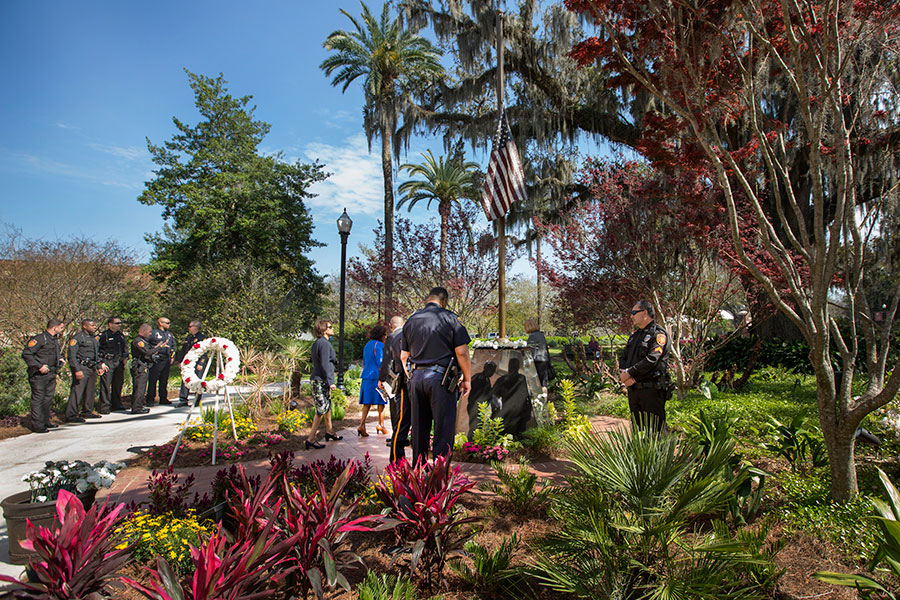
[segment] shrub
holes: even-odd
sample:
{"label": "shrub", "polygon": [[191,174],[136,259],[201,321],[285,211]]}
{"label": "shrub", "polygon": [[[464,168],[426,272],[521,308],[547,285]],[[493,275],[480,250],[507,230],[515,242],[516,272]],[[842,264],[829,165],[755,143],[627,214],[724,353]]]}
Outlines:
{"label": "shrub", "polygon": [[0,350],[0,417],[18,415],[27,413],[30,407],[30,389],[28,384],[27,371],[25,364],[20,355],[15,349],[5,348]]}
{"label": "shrub", "polygon": [[511,557],[519,542],[517,535],[513,534],[510,538],[505,538],[498,549],[493,553],[472,539],[465,544],[465,550],[472,562],[471,568],[462,559],[451,561],[451,568],[467,583],[474,587],[477,594],[484,598],[495,598],[499,592],[509,592],[512,586],[508,584],[519,575],[516,569],[511,568]]}
{"label": "shrub", "polygon": [[515,471],[498,462],[490,463],[500,482],[489,481],[484,483],[480,487],[496,494],[511,504],[514,513],[521,514],[543,509],[554,490],[545,481],[540,492],[537,488],[537,475],[531,472],[529,462],[524,458],[519,461],[519,468]]}
{"label": "shrub", "polygon": [[650,597],[719,598],[768,598],[770,582],[756,580],[761,565],[770,565],[774,549],[756,547],[740,539],[722,539],[720,535],[688,531],[688,525],[699,516],[722,509],[742,481],[726,481],[718,475],[734,454],[734,437],[718,438],[705,454],[693,442],[640,429],[628,431],[612,431],[603,436],[590,435],[565,442],[577,472],[569,477],[570,492],[556,497],[550,508],[551,515],[561,523],[561,530],[536,541],[537,555],[529,571],[547,586],[559,592],[579,597],[636,599]]}
{"label": "shrub", "polygon": [[79,498],[65,490],[61,490],[56,501],[57,521],[52,528],[36,526],[29,521],[26,525],[26,539],[21,544],[23,548],[36,552],[40,559],[29,563],[36,582],[23,584],[11,577],[0,575],[0,580],[14,585],[3,597],[60,600],[99,597],[107,584],[129,559],[130,549],[127,544],[120,545],[121,538],[115,531],[122,520],[125,507],[121,504],[111,508],[106,504],[93,506],[86,512]]}
{"label": "shrub", "polygon": [[132,556],[134,560],[143,564],[148,564],[157,556],[164,557],[175,572],[182,575],[188,573],[193,565],[190,552],[191,546],[200,546],[212,532],[211,527],[201,522],[194,511],[190,509],[180,513],[164,513],[152,514],[139,511],[131,514],[125,523],[116,531],[132,544]]}
{"label": "shrub", "polygon": [[[526,430],[523,434],[522,444],[536,452],[550,455],[559,450],[562,445],[562,430],[554,424],[538,427]],[[551,403],[548,408],[553,406]]]}
{"label": "shrub", "polygon": [[270,573],[283,561],[288,548],[296,539],[282,540],[273,533],[274,519],[270,521],[256,533],[229,542],[220,525],[207,542],[196,548],[191,548],[191,568],[193,575],[185,587],[165,557],[157,556],[157,568],[147,568],[149,587],[125,576],[121,580],[151,600],[166,600],[180,598],[249,598],[278,583],[284,577],[279,573]]}
{"label": "shrub", "polygon": [[357,586],[356,591],[358,600],[417,600],[417,589],[408,578],[400,575],[395,576],[386,574],[378,575],[369,570],[364,581]]}
{"label": "shrub", "polygon": [[289,410],[279,414],[276,420],[278,430],[285,433],[292,434],[309,425],[309,421],[308,416],[297,410]]}
{"label": "shrub", "polygon": [[332,412],[332,418],[335,420],[342,420],[346,416],[347,396],[339,389],[331,390]]}
{"label": "shrub", "polygon": [[460,449],[460,460],[468,462],[481,462],[502,461],[508,456],[509,451],[500,446],[484,446],[470,442],[465,442]]}
{"label": "shrub", "polygon": [[179,517],[187,514],[190,506],[195,506],[199,499],[195,493],[193,502],[189,505],[186,501],[194,481],[194,474],[189,475],[181,484],[176,486],[180,475],[173,472],[172,466],[158,473],[155,469],[148,477],[148,482],[147,486],[150,491],[149,501],[143,502],[139,505],[132,505],[131,510],[136,510],[142,507],[146,507],[147,514],[151,516],[168,515]]}
{"label": "shrub", "polygon": [[[248,437],[258,430],[256,422],[250,416],[240,416],[236,413],[234,422],[237,439],[243,439]],[[219,429],[228,436],[233,438],[234,434],[232,430],[232,424],[230,416],[227,416],[219,422]]]}
{"label": "shrub", "polygon": [[[882,470],[878,469],[878,475],[887,495],[889,504],[877,498],[871,500],[878,514],[875,518],[879,530],[877,551],[873,555],[868,567],[872,573],[883,562],[895,579],[900,577],[900,520],[900,494]],[[882,592],[892,600],[897,597],[885,585],[869,576],[819,571],[812,575],[818,579],[827,583],[856,588],[860,593],[862,598],[871,599],[873,592]]]}
{"label": "shrub", "polygon": [[229,461],[238,461],[245,456],[246,451],[242,444],[239,440],[228,440],[221,443],[217,444],[216,451],[217,457]]}
{"label": "shrub", "polygon": [[563,435],[568,438],[575,439],[581,438],[590,433],[591,429],[590,420],[578,411],[575,400],[575,385],[571,380],[563,379],[560,383],[560,394],[562,401]]}
{"label": "shrub", "polygon": [[213,423],[205,423],[200,419],[196,419],[191,421],[189,425],[183,428],[183,432],[184,438],[193,441],[206,441],[211,439],[213,434]]}
{"label": "shrub", "polygon": [[773,442],[764,444],[764,448],[786,459],[790,464],[791,469],[806,471],[810,467],[817,468],[828,464],[827,452],[819,429],[815,426],[808,428],[804,426],[804,418],[803,414],[798,414],[788,423],[783,423],[774,418],[770,418],[769,424],[772,430]]}
{"label": "shrub", "polygon": [[362,462],[350,459],[346,460],[339,459],[332,455],[327,463],[321,459],[311,463],[306,463],[290,471],[289,477],[291,482],[304,494],[316,492],[318,479],[320,476],[329,490],[338,480],[352,463],[353,467],[350,477],[344,485],[343,492],[345,499],[352,499],[362,495],[369,488],[372,469],[370,457],[367,452]]}
{"label": "shrub", "polygon": [[464,525],[478,521],[477,517],[463,517],[458,502],[462,494],[476,485],[462,474],[459,465],[451,469],[449,456],[440,456],[432,462],[421,460],[414,467],[405,459],[388,465],[376,486],[376,492],[380,501],[386,506],[392,523],[397,525],[396,534],[397,545],[392,563],[402,556],[408,557],[411,575],[421,566],[425,586],[431,590],[437,578],[443,578],[444,567],[447,559],[460,554],[470,534],[462,531]]}
{"label": "shrub", "polygon": [[353,475],[355,463],[350,462],[328,491],[324,479],[318,469],[312,468],[315,490],[307,495],[289,482],[290,453],[283,453],[273,458],[270,474],[256,490],[250,490],[245,483],[236,487],[230,501],[232,505],[234,517],[238,524],[237,537],[241,538],[277,522],[277,532],[291,544],[285,548],[283,568],[287,589],[293,593],[299,590],[299,598],[305,599],[312,590],[319,599],[324,598],[324,585],[331,587],[338,585],[349,591],[349,584],[340,570],[352,561],[360,561],[359,557],[343,547],[348,533],[352,531],[367,531],[371,529],[363,524],[378,521],[377,516],[365,516],[353,519],[352,515],[358,503],[358,499],[344,506],[341,499],[345,487]]}
{"label": "shrub", "polygon": [[496,446],[501,448],[508,449],[515,444],[512,436],[503,434],[504,425],[502,418],[492,418],[491,413],[492,409],[490,403],[486,402],[478,405],[479,425],[472,434],[472,442],[480,446],[487,447],[491,447]]}

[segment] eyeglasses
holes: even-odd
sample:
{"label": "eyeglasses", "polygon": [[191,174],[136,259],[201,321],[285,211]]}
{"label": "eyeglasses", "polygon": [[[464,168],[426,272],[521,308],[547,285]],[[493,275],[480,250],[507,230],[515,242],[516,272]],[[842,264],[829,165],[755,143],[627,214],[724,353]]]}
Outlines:
{"label": "eyeglasses", "polygon": [[116,325],[120,325],[123,323],[120,321],[118,322],[112,322],[109,324]]}
{"label": "eyeglasses", "polygon": [[633,310],[631,311],[631,315],[635,315],[641,312],[643,312],[647,309],[642,309],[638,310]]}

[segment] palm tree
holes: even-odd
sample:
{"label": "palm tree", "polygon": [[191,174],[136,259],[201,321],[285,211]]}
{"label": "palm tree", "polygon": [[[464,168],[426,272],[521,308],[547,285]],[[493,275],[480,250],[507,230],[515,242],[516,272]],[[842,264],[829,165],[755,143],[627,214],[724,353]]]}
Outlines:
{"label": "palm tree", "polygon": [[369,142],[376,133],[381,138],[385,204],[384,209],[385,242],[384,246],[385,284],[385,302],[386,312],[392,309],[393,291],[392,279],[393,267],[393,215],[394,207],[391,150],[391,139],[396,131],[400,115],[415,103],[413,99],[420,96],[445,73],[439,61],[441,52],[428,41],[403,26],[399,18],[390,20],[388,3],[384,5],[380,18],[376,20],[366,5],[361,2],[362,12],[361,23],[342,8],[340,12],[349,18],[356,31],[338,30],[330,34],[324,43],[324,48],[337,52],[324,60],[320,66],[328,77],[337,71],[331,82],[334,87],[342,83],[344,92],[356,78],[363,77],[366,102],[366,114],[376,116],[366,119],[365,127]]}
{"label": "palm tree", "polygon": [[427,207],[430,211],[432,201],[437,200],[440,219],[440,267],[441,279],[445,278],[447,270],[447,262],[446,251],[451,208],[453,203],[460,204],[460,198],[473,198],[474,170],[479,166],[475,163],[452,159],[445,162],[444,157],[440,155],[436,161],[430,150],[421,156],[426,160],[420,164],[403,164],[399,169],[408,171],[410,176],[420,176],[425,179],[413,179],[405,182],[399,186],[398,190],[403,196],[398,204],[398,209],[408,202],[409,212],[420,200],[427,200]]}

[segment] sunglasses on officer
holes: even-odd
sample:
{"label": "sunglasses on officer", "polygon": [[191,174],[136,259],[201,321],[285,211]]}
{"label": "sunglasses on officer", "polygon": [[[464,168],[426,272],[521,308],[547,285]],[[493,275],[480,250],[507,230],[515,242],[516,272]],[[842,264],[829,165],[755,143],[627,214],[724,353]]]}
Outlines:
{"label": "sunglasses on officer", "polygon": [[637,310],[633,310],[631,311],[631,315],[635,315],[641,312],[643,312],[647,309],[641,309]]}

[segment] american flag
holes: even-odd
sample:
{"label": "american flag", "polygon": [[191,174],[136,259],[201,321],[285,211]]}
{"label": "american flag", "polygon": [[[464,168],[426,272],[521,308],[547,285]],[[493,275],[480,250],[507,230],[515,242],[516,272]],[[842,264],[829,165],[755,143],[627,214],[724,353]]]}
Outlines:
{"label": "american flag", "polygon": [[512,138],[506,115],[505,109],[501,109],[497,132],[494,138],[488,168],[487,175],[482,194],[482,205],[489,220],[495,220],[505,215],[512,203],[516,201],[524,201],[526,197],[526,192],[523,173],[517,149]]}

